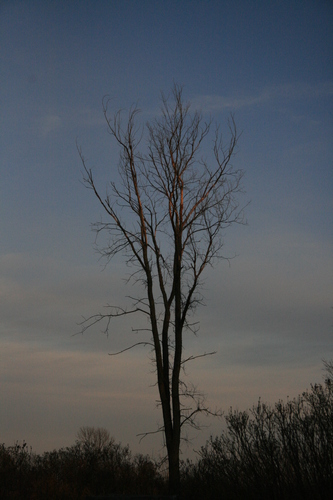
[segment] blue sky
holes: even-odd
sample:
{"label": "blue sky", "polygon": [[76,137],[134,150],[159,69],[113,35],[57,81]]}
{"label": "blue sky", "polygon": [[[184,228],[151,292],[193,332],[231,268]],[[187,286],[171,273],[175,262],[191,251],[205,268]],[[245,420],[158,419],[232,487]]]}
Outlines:
{"label": "blue sky", "polygon": [[[248,226],[229,229],[225,235],[225,254],[238,257],[207,272],[204,290],[206,307],[197,310],[201,326],[198,337],[187,337],[186,352],[195,354],[210,349],[219,351],[213,358],[200,359],[189,368],[189,377],[205,392],[212,407],[246,409],[260,397],[269,402],[296,395],[322,377],[322,358],[332,359],[332,277],[332,185],[333,7],[329,1],[98,1],[0,1],[1,128],[0,181],[0,441],[9,445],[24,439],[38,452],[72,444],[80,425],[103,426],[134,451],[159,455],[162,443],[155,435],[140,443],[135,434],[154,429],[160,420],[149,353],[139,349],[115,358],[106,354],[128,346],[132,338],[130,320],[116,322],[108,339],[97,329],[75,336],[81,316],[95,313],[110,301],[125,304],[124,266],[120,257],[104,270],[94,249],[94,237],[89,225],[100,217],[99,205],[80,182],[82,169],[75,144],[78,140],[101,188],[117,176],[118,151],[108,135],[102,111],[102,96],[109,94],[114,111],[137,102],[142,110],[141,121],[151,120],[159,110],[161,90],[167,93],[175,82],[184,86],[184,97],[208,119],[209,115],[225,129],[229,112],[233,112],[241,135],[234,165],[245,170],[245,201],[252,200],[246,211]],[[193,442],[194,449],[222,428],[219,421],[203,421],[209,425]]]}

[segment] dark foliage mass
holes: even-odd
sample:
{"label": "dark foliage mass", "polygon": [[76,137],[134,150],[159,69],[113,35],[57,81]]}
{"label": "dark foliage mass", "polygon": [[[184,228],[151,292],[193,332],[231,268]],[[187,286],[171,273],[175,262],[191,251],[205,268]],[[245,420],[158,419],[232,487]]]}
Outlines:
{"label": "dark foliage mass", "polygon": [[[184,464],[183,473],[183,490],[187,498],[196,499],[261,499],[294,499],[333,499],[333,381],[328,377],[323,384],[316,384],[297,398],[284,403],[280,401],[272,407],[259,401],[250,411],[230,411],[226,418],[227,430],[219,437],[213,438],[201,449],[199,461],[195,465],[191,463]],[[332,376],[332,363],[326,367]]]}
{"label": "dark foliage mass", "polygon": [[[227,500],[248,499],[306,499],[333,499],[333,380],[327,377],[324,384],[316,384],[297,398],[285,402],[280,401],[272,407],[259,401],[250,411],[235,411],[231,409],[225,419],[227,427],[220,437],[211,438],[201,450],[197,463],[187,462],[182,463],[182,499],[213,499],[222,498]],[[157,499],[166,494],[167,483],[158,465],[147,456],[137,455],[133,457],[128,449],[108,438],[104,440],[103,446],[91,446],[91,440],[78,441],[71,447],[37,455],[24,443],[8,447],[0,444],[0,498],[4,500],[21,499],[37,500],[42,499],[80,499],[119,494],[127,498],[131,495],[155,495]],[[333,376],[333,364],[327,364],[328,372]]]}
{"label": "dark foliage mass", "polygon": [[47,499],[51,500],[66,499],[80,500],[85,499],[91,495],[105,495],[115,492],[122,494],[153,494],[163,491],[164,482],[155,465],[148,457],[140,455],[132,457],[128,447],[124,447],[111,441],[108,446],[98,449],[82,446],[78,441],[74,446],[45,453],[41,456],[35,454],[24,444],[10,447],[0,446],[0,498],[4,500],[8,499]]}

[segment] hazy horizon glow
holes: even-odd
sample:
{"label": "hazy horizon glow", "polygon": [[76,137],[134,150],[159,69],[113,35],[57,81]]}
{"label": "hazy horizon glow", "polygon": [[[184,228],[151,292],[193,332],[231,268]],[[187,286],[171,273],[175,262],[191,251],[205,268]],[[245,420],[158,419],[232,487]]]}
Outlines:
{"label": "hazy horizon glow", "polygon": [[[136,434],[154,430],[161,419],[149,349],[140,348],[112,358],[108,354],[132,344],[134,318],[115,321],[107,338],[98,327],[77,336],[81,318],[98,312],[108,303],[125,305],[129,290],[123,276],[129,272],[120,256],[104,268],[95,249],[90,225],[102,215],[96,200],[81,184],[82,168],[76,148],[77,140],[103,191],[110,179],[117,179],[118,151],[108,134],[102,111],[102,96],[110,95],[112,109],[128,109],[136,101],[141,110],[140,121],[152,120],[159,111],[161,91],[168,93],[175,81],[184,87],[184,96],[206,119],[213,118],[227,135],[228,114],[232,112],[241,135],[233,165],[246,171],[244,181],[247,225],[225,231],[225,256],[237,258],[220,262],[206,273],[203,291],[205,305],[196,312],[201,325],[197,336],[186,335],[185,355],[217,350],[217,354],[188,364],[188,376],[207,396],[208,403],[227,412],[230,406],[245,409],[261,399],[270,402],[297,396],[313,382],[322,381],[322,359],[333,358],[332,328],[333,264],[332,240],[333,194],[332,102],[333,92],[333,6],[326,2],[183,1],[154,2],[149,0],[46,2],[13,0],[0,4],[0,26],[2,89],[1,97],[0,340],[0,442],[11,445],[24,439],[37,453],[73,444],[79,426],[106,427],[115,438],[136,452],[160,455],[162,439],[154,434],[141,442]],[[205,426],[186,453],[199,448],[211,434],[220,433],[222,421],[202,419]],[[210,142],[201,153],[210,158]]]}

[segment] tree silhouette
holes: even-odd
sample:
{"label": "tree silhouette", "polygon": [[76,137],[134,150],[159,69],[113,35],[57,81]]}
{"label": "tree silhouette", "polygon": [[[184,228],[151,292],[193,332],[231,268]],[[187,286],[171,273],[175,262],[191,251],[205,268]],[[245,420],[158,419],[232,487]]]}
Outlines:
{"label": "tree silhouette", "polygon": [[99,427],[98,428],[87,426],[83,426],[85,427],[81,427],[77,433],[77,439],[80,444],[84,449],[88,449],[94,451],[100,451],[104,448],[109,445],[114,441],[107,429]]}
{"label": "tree silhouette", "polygon": [[[143,314],[149,319],[150,340],[132,345],[129,349],[141,343],[153,346],[159,394],[163,418],[163,429],[168,456],[170,493],[176,493],[179,488],[179,453],[182,427],[186,424],[195,425],[195,416],[200,412],[210,413],[199,395],[180,379],[181,370],[194,356],[183,359],[183,334],[186,329],[195,330],[196,326],[188,319],[202,299],[199,291],[204,270],[222,256],[222,230],[235,223],[243,223],[243,212],[238,202],[243,172],[230,165],[238,139],[233,115],[229,121],[230,140],[225,146],[218,126],[213,137],[213,166],[202,157],[200,151],[204,140],[209,138],[212,122],[204,122],[200,112],[190,113],[190,104],[184,103],[180,86],[174,84],[171,97],[162,96],[161,114],[141,131],[135,124],[139,109],[133,106],[124,127],[121,110],[110,116],[108,108],[109,100],[103,100],[103,109],[109,132],[120,148],[119,184],[111,181],[110,190],[104,198],[96,186],[92,171],[87,167],[81,148],[78,149],[84,168],[84,184],[93,191],[106,214],[108,220],[95,223],[97,233],[106,231],[109,236],[109,244],[101,251],[108,261],[118,253],[123,253],[128,264],[135,266],[132,278],[142,284],[143,296],[133,298],[133,308],[111,307],[106,314],[100,313],[85,319],[82,325],[82,331],[105,319],[107,332],[112,318],[135,313]],[[140,148],[145,141],[146,149],[142,152]]]}

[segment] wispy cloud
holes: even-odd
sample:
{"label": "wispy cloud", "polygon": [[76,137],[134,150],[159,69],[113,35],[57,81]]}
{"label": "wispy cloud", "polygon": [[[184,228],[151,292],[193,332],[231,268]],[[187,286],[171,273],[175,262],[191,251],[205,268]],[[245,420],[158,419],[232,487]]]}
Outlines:
{"label": "wispy cloud", "polygon": [[132,327],[134,322],[141,325],[140,318],[129,317],[112,323],[110,330],[111,342],[106,346],[104,341],[106,337],[101,333],[105,325],[99,324],[92,328],[82,337],[72,337],[81,330],[79,323],[86,317],[100,312],[105,313],[109,311],[106,304],[126,306],[130,306],[132,302],[126,299],[127,288],[124,282],[124,267],[120,266],[112,271],[112,276],[107,272],[100,272],[100,268],[78,265],[49,258],[40,258],[26,253],[0,255],[0,329],[3,338],[10,338],[40,341],[44,345],[45,343],[57,345],[62,341],[65,348],[88,350],[95,351],[101,341],[102,349],[114,352],[130,345],[133,341]]}
{"label": "wispy cloud", "polygon": [[[3,341],[1,347],[0,375],[2,380],[0,417],[2,424],[2,435],[6,436],[6,445],[12,445],[17,440],[25,440],[38,452],[74,443],[77,430],[82,425],[105,426],[113,433],[117,427],[115,438],[125,444],[129,442],[139,445],[137,433],[153,429],[158,411],[154,412],[156,389],[153,385],[154,375],[149,372],[145,358],[136,357],[134,353],[127,353],[126,362],[128,366],[127,375],[124,376],[124,357],[110,358],[105,352],[95,353],[60,351],[31,342],[23,342]],[[131,428],[128,427],[128,415],[135,415],[131,423]],[[53,427],[50,432],[50,421]],[[151,451],[143,447],[145,452]]]}
{"label": "wispy cloud", "polygon": [[40,132],[43,137],[45,137],[56,130],[60,128],[62,124],[62,121],[59,115],[55,114],[49,114],[40,118],[40,122],[39,126]]}
{"label": "wispy cloud", "polygon": [[74,110],[72,119],[74,124],[86,127],[102,127],[100,126],[106,127],[106,122],[103,113],[102,106],[94,108],[93,107],[83,106],[82,108]]}
{"label": "wispy cloud", "polygon": [[191,101],[194,107],[201,109],[203,113],[213,112],[227,110],[235,110],[243,108],[248,108],[270,102],[279,100],[302,99],[306,98],[311,99],[325,98],[333,95],[333,82],[329,81],[316,84],[298,83],[275,85],[262,88],[255,92],[244,94],[239,94],[230,96],[216,95],[207,95],[195,96]]}

